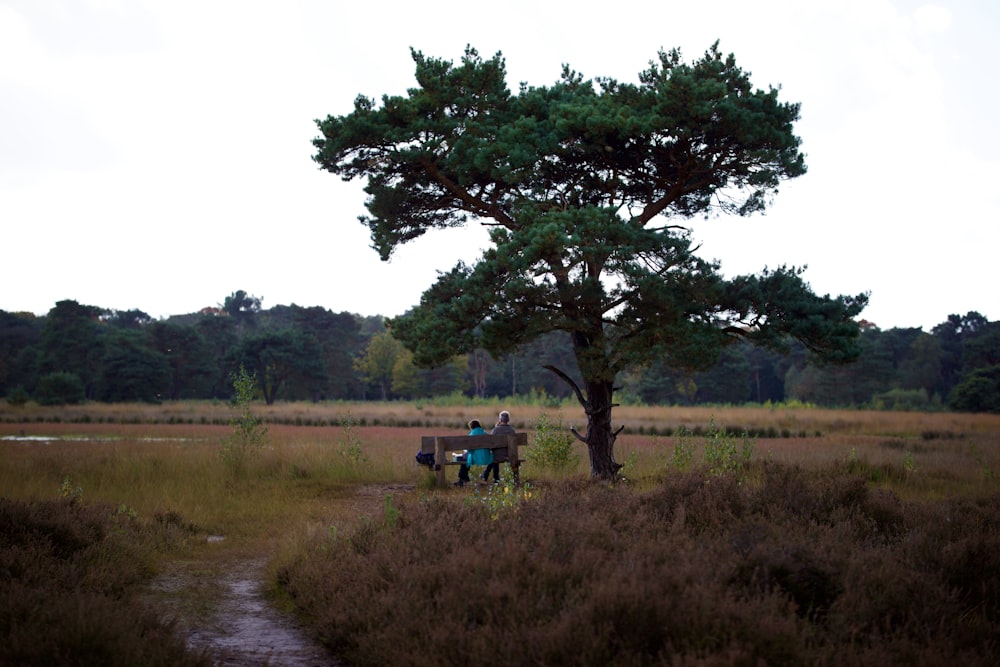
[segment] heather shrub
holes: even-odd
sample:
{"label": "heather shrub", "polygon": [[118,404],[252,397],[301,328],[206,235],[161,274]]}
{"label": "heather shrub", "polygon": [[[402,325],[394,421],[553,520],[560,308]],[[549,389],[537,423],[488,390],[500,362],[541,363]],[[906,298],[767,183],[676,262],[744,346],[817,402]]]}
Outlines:
{"label": "heather shrub", "polygon": [[438,494],[400,505],[393,522],[367,519],[355,528],[319,536],[307,549],[278,566],[279,582],[333,653],[353,665],[694,664],[931,664],[953,654],[967,665],[992,665],[998,657],[1000,562],[1000,500],[913,503],[874,488],[842,466],[812,471],[771,463],[751,465],[740,474],[674,473],[644,490],[583,480],[537,483],[531,497],[519,501],[516,511],[492,515],[457,494]]}
{"label": "heather shrub", "polygon": [[134,593],[153,573],[148,543],[181,542],[184,531],[174,522],[159,521],[143,524],[127,511],[104,505],[87,505],[75,499],[46,502],[23,502],[0,498],[0,664],[25,666],[98,665],[129,667],[135,665],[209,665],[209,660],[187,654],[183,638],[153,610],[140,603]]}

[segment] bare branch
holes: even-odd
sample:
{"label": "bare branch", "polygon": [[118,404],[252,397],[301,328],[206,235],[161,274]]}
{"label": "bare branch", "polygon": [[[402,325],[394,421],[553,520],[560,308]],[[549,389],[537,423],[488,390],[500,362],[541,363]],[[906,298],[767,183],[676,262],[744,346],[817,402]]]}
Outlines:
{"label": "bare branch", "polygon": [[565,373],[553,365],[543,365],[544,368],[554,373],[570,386],[576,395],[578,400],[588,414],[590,414],[589,403],[576,383]]}

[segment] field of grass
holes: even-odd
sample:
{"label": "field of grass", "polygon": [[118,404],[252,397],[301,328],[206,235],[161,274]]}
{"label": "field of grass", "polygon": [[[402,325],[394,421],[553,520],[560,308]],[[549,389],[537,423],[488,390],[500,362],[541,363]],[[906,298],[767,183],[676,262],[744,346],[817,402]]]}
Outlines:
{"label": "field of grass", "polygon": [[[491,423],[499,409],[510,409],[516,428],[530,432],[539,418],[584,428],[583,412],[573,405],[354,403],[253,405],[267,429],[265,446],[236,468],[219,456],[232,432],[233,409],[224,403],[182,402],[159,405],[0,406],[1,571],[15,574],[0,582],[0,598],[23,616],[0,615],[0,663],[73,664],[72,653],[91,649],[77,612],[53,612],[85,568],[98,615],[139,601],[142,580],[172,562],[265,556],[276,603],[297,611],[334,654],[354,664],[617,664],[785,662],[880,664],[935,664],[937,657],[961,655],[968,664],[991,664],[1000,652],[1000,415],[861,412],[778,406],[742,408],[617,408],[615,419],[627,427],[615,447],[626,481],[614,485],[590,483],[585,449],[576,442],[572,467],[556,470],[525,464],[520,488],[434,489],[429,471],[413,462],[420,435],[463,432],[469,418]],[[25,554],[31,552],[70,569],[64,583],[45,593]],[[44,537],[82,520],[96,527],[64,544]],[[135,533],[127,550],[109,542],[109,534]],[[169,665],[178,647],[167,638],[158,652]],[[447,656],[426,651],[439,642],[454,648]],[[117,632],[161,636],[131,625]],[[121,645],[121,635],[99,640]]]}

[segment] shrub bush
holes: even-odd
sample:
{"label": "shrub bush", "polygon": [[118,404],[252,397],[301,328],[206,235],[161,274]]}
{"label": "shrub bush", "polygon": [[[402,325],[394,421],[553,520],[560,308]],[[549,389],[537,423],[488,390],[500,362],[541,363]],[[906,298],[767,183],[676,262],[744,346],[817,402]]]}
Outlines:
{"label": "shrub bush", "polygon": [[574,437],[564,424],[561,417],[553,419],[546,413],[541,413],[536,419],[530,447],[528,451],[528,458],[531,463],[540,467],[558,471],[566,470],[575,467],[580,459],[573,451]]}
{"label": "shrub bush", "polygon": [[724,664],[931,664],[959,655],[964,666],[993,665],[1000,656],[995,639],[1000,625],[1000,501],[915,503],[869,488],[863,479],[839,467],[815,473],[771,463],[750,465],[746,478],[731,474],[673,473],[649,491],[579,479],[548,483],[518,505],[517,511],[493,516],[443,493],[400,507],[395,526],[366,522],[353,534],[320,537],[303,555],[279,567],[279,579],[292,600],[335,654],[351,665]]}
{"label": "shrub bush", "polygon": [[42,405],[80,404],[85,400],[85,391],[83,383],[76,374],[65,372],[53,372],[40,377],[34,394],[36,402]]}
{"label": "shrub bush", "polygon": [[923,411],[941,408],[940,401],[933,402],[925,389],[906,390],[897,388],[875,395],[872,400],[873,408],[881,410],[906,411]]}
{"label": "shrub bush", "polygon": [[103,505],[85,505],[75,495],[63,501],[22,502],[0,499],[0,664],[24,666],[105,665],[110,667],[210,665],[209,659],[188,654],[182,637],[153,611],[139,602],[134,591],[152,574],[151,563],[141,546],[149,540],[176,540],[183,537],[176,524],[139,522],[132,514]]}
{"label": "shrub bush", "polygon": [[26,404],[29,399],[29,396],[26,390],[21,386],[16,386],[8,394],[6,398],[9,405],[16,406],[22,406]]}

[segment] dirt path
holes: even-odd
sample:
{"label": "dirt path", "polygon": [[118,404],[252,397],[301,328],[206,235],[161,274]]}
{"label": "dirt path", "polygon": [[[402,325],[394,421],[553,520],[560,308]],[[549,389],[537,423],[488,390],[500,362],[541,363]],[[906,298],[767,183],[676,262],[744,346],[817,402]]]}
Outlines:
{"label": "dirt path", "polygon": [[[191,650],[209,655],[216,667],[336,667],[344,664],[332,656],[289,616],[275,609],[262,594],[266,559],[262,556],[248,557],[244,555],[204,561],[174,562],[150,584],[151,602],[164,611],[165,616],[176,621]],[[345,499],[353,511],[371,514],[380,510],[386,494],[410,491],[413,486],[367,486],[359,489],[353,498]]]}
{"label": "dirt path", "polygon": [[271,606],[262,593],[264,560],[233,560],[223,563],[179,563],[153,581],[150,587],[153,599],[168,617],[176,621],[191,650],[209,655],[216,667],[332,667],[342,664],[331,656],[288,616]]}
{"label": "dirt path", "polygon": [[289,667],[327,667],[341,664],[331,657],[290,618],[277,611],[262,597],[263,561],[236,563],[231,573],[222,580],[222,594],[212,624],[191,631],[188,637],[188,645],[196,649],[205,649],[217,658],[215,663],[221,667],[254,667],[266,665]]}

